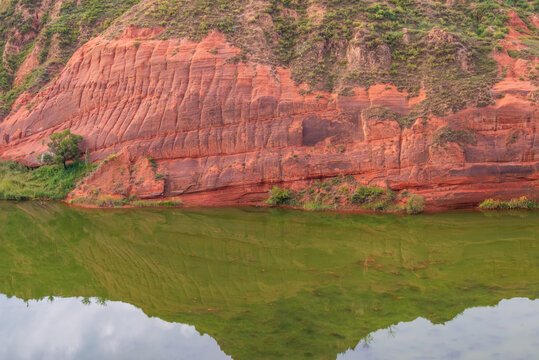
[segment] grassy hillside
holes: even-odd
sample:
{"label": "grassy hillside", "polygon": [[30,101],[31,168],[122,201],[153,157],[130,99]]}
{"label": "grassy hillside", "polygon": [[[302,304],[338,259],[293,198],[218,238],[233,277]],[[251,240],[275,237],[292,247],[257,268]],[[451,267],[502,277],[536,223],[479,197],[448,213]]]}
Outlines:
{"label": "grassy hillside", "polygon": [[[406,120],[410,121],[431,113],[441,115],[470,106],[486,106],[494,101],[490,89],[500,75],[491,54],[497,51],[506,52],[498,43],[508,34],[508,12],[516,11],[529,29],[519,29],[526,37],[527,51],[510,51],[510,56],[524,58],[530,65],[530,80],[536,79],[537,70],[532,59],[539,47],[538,31],[527,18],[539,10],[539,1],[445,1],[388,0],[384,1],[354,0],[163,0],[152,1],[130,0],[93,0],[71,1],[10,0],[2,2],[0,9],[0,48],[3,52],[3,62],[0,66],[0,116],[6,116],[16,98],[24,90],[37,91],[53,79],[77,47],[99,33],[106,32],[112,36],[128,25],[166,28],[160,38],[184,37],[199,40],[215,29],[225,34],[230,41],[242,49],[241,55],[229,60],[234,62],[247,60],[290,68],[297,83],[306,83],[305,93],[317,89],[337,92],[344,96],[353,95],[353,87],[367,87],[376,83],[390,83],[416,97],[422,87],[428,96]],[[21,81],[14,83],[19,67],[28,56],[37,57],[39,65]]]}
{"label": "grassy hillside", "polygon": [[[5,117],[9,112],[13,103],[22,91],[29,91],[35,93],[56,76],[74,52],[79,46],[110,26],[111,22],[140,0],[90,0],[74,1],[56,0],[48,2],[37,0],[4,0],[0,9],[0,49],[3,54],[3,62],[0,66],[0,118]],[[22,63],[29,56],[36,58],[38,65],[34,67],[19,83],[15,83],[17,73]]]}

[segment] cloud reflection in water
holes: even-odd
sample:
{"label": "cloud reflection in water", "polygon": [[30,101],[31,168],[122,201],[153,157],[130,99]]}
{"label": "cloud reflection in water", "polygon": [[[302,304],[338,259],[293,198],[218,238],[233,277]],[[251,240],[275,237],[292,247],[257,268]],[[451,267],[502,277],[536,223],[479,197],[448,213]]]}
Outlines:
{"label": "cloud reflection in water", "polygon": [[423,318],[419,318],[413,321],[400,323],[389,329],[380,330],[371,334],[368,339],[360,342],[357,347],[339,355],[337,360],[380,360],[391,359],[408,360],[433,359],[437,360],[450,359],[491,360],[498,359],[502,360],[535,359],[539,351],[539,300],[531,300],[523,298],[515,298],[510,300],[502,300],[497,306],[489,307],[478,307],[468,309],[454,319],[443,324],[434,324]]}
{"label": "cloud reflection in water", "polygon": [[166,322],[157,318],[149,318],[139,309],[129,304],[118,302],[107,302],[106,306],[100,305],[93,298],[91,304],[85,306],[79,298],[56,298],[51,302],[47,300],[37,301],[32,300],[26,303],[22,300],[0,295],[0,358],[14,360],[54,359],[101,360],[169,359],[173,360],[194,359],[209,360],[232,359],[221,351],[216,341],[208,335],[201,335],[193,326]]}

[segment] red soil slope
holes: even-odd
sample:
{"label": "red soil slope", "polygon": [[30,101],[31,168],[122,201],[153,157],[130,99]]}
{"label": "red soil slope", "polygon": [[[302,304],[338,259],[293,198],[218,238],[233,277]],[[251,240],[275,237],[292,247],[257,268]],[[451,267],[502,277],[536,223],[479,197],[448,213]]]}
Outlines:
{"label": "red soil slope", "polygon": [[[0,156],[35,164],[35,155],[45,150],[42,141],[52,133],[67,128],[84,137],[84,147],[90,149],[93,160],[101,160],[112,154],[122,153],[99,170],[107,176],[92,175],[73,195],[80,196],[96,189],[108,194],[137,195],[148,198],[180,196],[187,204],[200,205],[244,204],[261,201],[274,184],[299,188],[310,179],[346,174],[354,175],[363,183],[388,184],[396,191],[404,189],[424,195],[430,208],[462,207],[474,205],[488,197],[539,196],[539,138],[536,131],[539,117],[538,106],[526,98],[537,88],[529,82],[518,80],[518,71],[510,71],[506,79],[496,85],[494,91],[505,94],[492,106],[479,109],[468,109],[444,118],[432,118],[425,122],[418,120],[412,127],[402,129],[395,120],[364,116],[370,106],[382,105],[401,115],[407,113],[419,99],[411,99],[391,86],[375,85],[368,90],[356,89],[356,96],[348,97],[319,93],[301,95],[288,70],[250,63],[235,63],[230,59],[240,51],[227,43],[222,35],[214,33],[199,43],[182,40],[145,40],[140,38],[156,34],[131,28],[116,40],[95,38],[77,51],[56,81],[36,97],[22,96],[15,105],[15,110],[0,126]],[[444,146],[432,146],[433,134],[443,126],[475,131],[476,144],[450,143]],[[152,172],[139,160],[148,156],[157,161],[156,171],[165,177],[164,183],[152,181]],[[126,177],[126,171],[146,178]],[[503,57],[499,62],[514,61]]]}

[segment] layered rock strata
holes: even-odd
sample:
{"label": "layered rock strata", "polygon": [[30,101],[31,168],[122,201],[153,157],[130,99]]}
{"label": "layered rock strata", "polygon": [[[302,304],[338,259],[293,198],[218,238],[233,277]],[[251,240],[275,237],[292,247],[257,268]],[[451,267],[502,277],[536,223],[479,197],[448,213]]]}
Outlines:
{"label": "layered rock strata", "polygon": [[[508,77],[494,87],[494,91],[503,95],[491,107],[467,109],[447,117],[418,120],[409,128],[400,126],[396,119],[407,114],[421,98],[412,98],[388,85],[371,86],[368,90],[356,89],[352,97],[318,92],[307,94],[292,81],[289,70],[258,64],[237,62],[238,49],[228,44],[222,35],[213,33],[199,43],[183,40],[152,40],[143,38],[155,34],[131,28],[115,41],[97,37],[77,51],[56,80],[36,97],[21,95],[9,117],[0,124],[0,157],[23,161],[29,165],[36,165],[36,154],[45,151],[45,143],[51,133],[68,128],[84,137],[84,147],[90,150],[92,161],[100,161],[113,154],[124,154],[101,169],[107,176],[92,175],[75,193],[80,196],[96,190],[111,192],[121,178],[127,196],[132,194],[146,197],[181,197],[186,203],[194,205],[220,205],[256,203],[267,196],[267,190],[274,185],[300,188],[311,180],[339,175],[354,175],[361,183],[388,186],[397,191],[405,189],[424,195],[430,208],[462,207],[474,205],[488,197],[539,196],[539,139],[536,132],[539,117],[538,106],[527,98],[538,88],[529,82]],[[433,141],[443,128],[470,134],[474,141],[450,139],[442,144]],[[154,172],[143,171],[142,179],[127,178],[126,171],[141,166],[140,159],[155,161]],[[163,185],[153,182],[155,174],[163,177]],[[137,182],[147,185],[145,189],[137,189]],[[385,110],[373,113],[372,108]]]}

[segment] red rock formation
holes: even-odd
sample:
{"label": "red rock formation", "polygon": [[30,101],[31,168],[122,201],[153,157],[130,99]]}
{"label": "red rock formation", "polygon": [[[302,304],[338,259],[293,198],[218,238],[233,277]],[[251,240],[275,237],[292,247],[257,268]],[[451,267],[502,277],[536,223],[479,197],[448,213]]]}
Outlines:
{"label": "red rock formation", "polygon": [[164,179],[156,178],[156,174],[153,168],[154,167],[146,157],[132,158],[127,149],[123,149],[118,155],[113,155],[108,158],[89,176],[85,179],[74,189],[70,195],[71,198],[92,196],[97,197],[102,194],[123,198],[128,196],[135,196],[140,199],[145,199],[158,197],[162,195],[165,189],[164,187],[165,183]]}
{"label": "red rock formation", "polygon": [[[257,202],[266,197],[267,190],[276,183],[297,188],[310,179],[350,173],[365,183],[388,184],[395,190],[406,189],[424,194],[430,206],[448,207],[469,206],[491,196],[510,197],[525,195],[538,198],[539,160],[538,107],[525,98],[535,88],[531,83],[506,79],[494,91],[506,94],[495,105],[479,109],[468,109],[444,118],[416,122],[411,128],[402,130],[394,119],[362,119],[362,110],[378,104],[403,116],[418,102],[388,85],[372,86],[369,90],[355,89],[355,96],[348,97],[319,93],[301,96],[288,70],[252,63],[234,63],[233,58],[240,51],[226,43],[222,35],[214,33],[199,43],[182,40],[136,40],[141,37],[153,35],[131,29],[117,40],[95,38],[77,51],[56,81],[34,99],[30,107],[20,106],[0,125],[0,156],[35,164],[35,154],[45,150],[41,142],[52,133],[67,128],[84,137],[84,144],[96,162],[121,151],[123,155],[107,163],[72,195],[81,196],[99,188],[113,194],[121,181],[125,193],[147,198],[179,196],[188,204],[207,205],[240,204]],[[439,147],[432,145],[432,135],[443,126],[475,131],[475,144],[452,143]],[[158,162],[156,171],[165,175],[165,184],[155,181],[148,165],[139,162],[150,156]]]}

